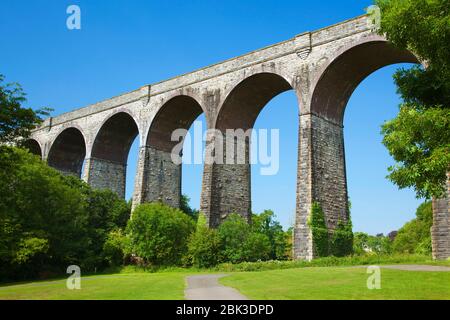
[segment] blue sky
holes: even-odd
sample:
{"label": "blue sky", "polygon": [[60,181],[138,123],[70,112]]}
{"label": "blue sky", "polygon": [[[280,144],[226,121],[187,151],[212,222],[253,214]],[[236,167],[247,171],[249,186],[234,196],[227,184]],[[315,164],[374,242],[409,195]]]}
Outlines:
{"label": "blue sky", "polygon": [[[0,0],[0,34],[2,41],[0,53],[0,72],[10,81],[20,82],[28,94],[28,105],[33,107],[48,106],[53,108],[56,115],[156,82],[290,38],[297,34],[327,26],[364,13],[364,8],[372,4],[371,0],[313,1],[198,0],[172,1],[102,1]],[[390,66],[376,72],[363,81],[352,96],[345,114],[345,132],[347,171],[354,229],[371,233],[387,232],[397,229],[414,216],[415,209],[420,202],[411,190],[400,190],[386,179],[387,168],[393,161],[381,143],[380,124],[396,115],[399,102],[392,79],[392,74],[398,66]],[[270,209],[274,210],[282,224],[287,227],[294,222],[297,145],[297,102],[293,92],[287,92],[273,99],[263,110],[257,120],[256,128],[280,128],[280,172],[275,176],[259,176],[256,165],[252,169],[252,195],[254,212]],[[198,207],[200,196],[202,165],[184,165],[183,170],[183,192],[189,196],[194,207]],[[66,8],[72,4],[80,5],[82,13],[82,30],[71,31],[66,28]],[[127,184],[127,197],[131,196],[137,152],[136,142],[130,151]]]}

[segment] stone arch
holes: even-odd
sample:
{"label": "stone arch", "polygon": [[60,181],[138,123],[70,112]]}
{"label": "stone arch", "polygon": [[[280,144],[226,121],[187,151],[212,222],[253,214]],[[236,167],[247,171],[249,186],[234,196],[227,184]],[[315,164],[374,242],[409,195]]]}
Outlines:
{"label": "stone arch", "polygon": [[345,47],[336,53],[333,59],[321,69],[318,80],[313,85],[313,91],[311,99],[310,111],[314,114],[318,115],[338,124],[342,125],[346,105],[352,94],[359,84],[372,73],[379,69],[389,65],[400,63],[419,63],[418,58],[414,54],[409,51],[396,48],[389,42],[378,36],[372,36],[357,43]]}
{"label": "stone arch", "polygon": [[329,232],[333,232],[340,221],[344,222],[348,221],[349,214],[343,126],[344,112],[351,95],[360,83],[371,74],[382,67],[398,63],[419,63],[417,57],[409,51],[398,49],[379,35],[371,35],[350,44],[337,51],[327,63],[320,67],[311,83],[311,96],[309,102],[309,109],[301,116],[299,153],[303,164],[299,169],[298,178],[296,225],[294,232],[294,257],[310,259],[315,257],[307,221],[312,203],[317,201],[321,205]]}
{"label": "stone arch", "polygon": [[[142,176],[139,183],[136,187],[140,198],[135,198],[136,203],[160,201],[174,207],[179,207],[181,199],[181,171],[182,167],[181,163],[173,161],[172,154],[174,147],[184,141],[185,135],[181,136],[179,141],[172,141],[172,132],[178,129],[184,129],[186,133],[192,124],[204,111],[200,103],[193,97],[186,95],[176,95],[167,100],[158,110],[150,125],[146,140],[145,146],[141,147],[140,154],[140,162],[143,167]],[[175,152],[180,152],[180,157],[182,150],[181,148]]]}
{"label": "stone arch", "polygon": [[203,108],[197,100],[187,95],[177,95],[170,99],[161,106],[151,123],[147,137],[146,145],[165,152],[170,152],[174,146],[179,142],[175,141],[171,141],[171,135],[174,130],[179,129],[183,129],[188,130],[194,120],[204,112]]}
{"label": "stone arch", "polygon": [[49,165],[65,174],[74,175],[78,177],[81,177],[82,168],[86,153],[86,145],[84,135],[78,128],[71,127],[64,130],[60,133],[58,135],[52,144],[50,148],[47,160]]}
{"label": "stone arch", "polygon": [[42,149],[38,141],[34,139],[27,139],[25,142],[24,140],[23,147],[26,149],[31,153],[38,156],[42,159]]}
{"label": "stone arch", "polygon": [[[251,217],[251,181],[250,152],[249,147],[250,137],[247,130],[252,129],[258,116],[267,103],[276,96],[286,91],[294,89],[292,85],[283,77],[276,73],[268,72],[254,73],[240,82],[229,92],[219,110],[215,122],[215,129],[222,134],[224,144],[216,146],[216,155],[219,147],[223,152],[223,162],[205,166],[204,181],[212,181],[210,190],[202,193],[210,197],[208,200],[202,199],[201,211],[206,213],[209,225],[213,227],[218,225],[231,213],[238,213],[249,221]],[[226,136],[227,129],[237,130],[242,129],[244,136]],[[231,156],[226,152],[231,148],[236,151]],[[244,157],[239,156],[240,152]]]}
{"label": "stone arch", "polygon": [[231,89],[219,109],[215,122],[215,128],[221,130],[235,128],[247,129],[252,128],[255,121],[260,112],[268,102],[276,96],[286,91],[293,89],[293,86],[282,76],[278,74],[270,72],[263,72],[250,75],[244,79]]}
{"label": "stone arch", "polygon": [[126,173],[127,160],[130,148],[134,140],[139,134],[138,126],[133,117],[126,111],[120,110],[105,120],[96,135],[93,143],[92,148],[88,162],[88,175],[87,180],[94,188],[103,189],[109,189],[115,192],[124,199],[125,195]]}

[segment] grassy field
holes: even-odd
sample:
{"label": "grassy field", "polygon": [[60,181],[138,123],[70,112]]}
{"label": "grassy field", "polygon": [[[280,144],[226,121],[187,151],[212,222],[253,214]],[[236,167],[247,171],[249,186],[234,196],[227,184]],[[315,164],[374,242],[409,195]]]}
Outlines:
{"label": "grassy field", "polygon": [[[304,267],[286,269],[249,272],[226,272],[230,276],[220,279],[221,283],[235,288],[251,299],[403,299],[450,299],[450,272],[419,272],[381,269],[381,290],[368,290],[366,284],[369,275],[364,267]],[[81,282],[81,290],[67,290],[66,285],[66,279],[49,281],[40,281],[0,286],[0,300],[9,299],[85,299],[100,300],[115,299],[174,299],[178,300],[184,298],[184,291],[186,284],[185,277],[194,274],[199,274],[198,270],[178,269],[152,273],[132,268],[125,268],[119,273],[91,276],[83,276]],[[210,272],[201,270],[201,275]]]}
{"label": "grassy field", "polygon": [[179,272],[172,272],[150,273],[138,272],[140,273],[126,273],[106,275],[81,277],[81,290],[68,290],[66,287],[66,279],[53,281],[42,281],[16,285],[6,286],[0,286],[0,299],[39,299],[52,300],[56,299],[69,300],[99,299],[103,300],[114,299],[118,299],[122,300],[129,299],[167,300],[184,298],[185,278],[186,274]]}
{"label": "grassy field", "polygon": [[323,268],[311,268],[278,270],[255,272],[247,272],[235,273],[219,280],[223,285],[234,287],[251,299],[295,300],[300,299],[446,299],[450,299],[450,272],[418,272],[381,269],[381,290],[369,290],[366,283],[369,276],[364,268],[353,268],[331,267]]}

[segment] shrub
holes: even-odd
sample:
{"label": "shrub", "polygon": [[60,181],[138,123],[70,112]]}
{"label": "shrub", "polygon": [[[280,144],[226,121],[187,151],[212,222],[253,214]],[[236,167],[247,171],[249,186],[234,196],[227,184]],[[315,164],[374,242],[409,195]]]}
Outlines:
{"label": "shrub", "polygon": [[103,258],[107,261],[110,266],[119,266],[124,264],[128,257],[130,253],[130,244],[129,239],[120,228],[109,232],[105,241],[103,245]]}
{"label": "shrub", "polygon": [[402,253],[412,253],[431,254],[431,238],[432,214],[433,216],[431,202],[425,202],[418,207],[416,213],[416,218],[406,223],[399,231],[392,245],[395,252]]}
{"label": "shrub", "polygon": [[132,219],[128,223],[127,228],[127,232],[130,236],[130,244],[132,252],[145,260],[145,262],[155,265],[180,265],[182,261],[182,257],[187,253],[188,247],[187,245],[190,234],[194,231],[194,224],[193,220],[180,210],[172,208],[161,203],[152,203],[138,206],[133,213]]}
{"label": "shrub", "polygon": [[265,235],[268,239],[270,247],[270,250],[268,259],[273,259],[284,260],[289,257],[289,241],[291,236],[290,233],[285,233],[280,223],[275,220],[275,215],[273,211],[269,210],[265,210],[264,212],[258,215],[252,214],[252,225],[254,232],[256,232]]}
{"label": "shrub", "polygon": [[338,225],[332,236],[330,243],[330,254],[337,257],[343,257],[349,255],[353,253],[353,237],[352,226],[350,218],[347,223],[340,221],[339,220]]}
{"label": "shrub", "polygon": [[214,266],[218,264],[220,260],[220,256],[221,240],[216,230],[215,229],[211,229],[205,226],[199,226],[194,234],[193,233],[189,239],[188,250],[188,257],[193,265],[200,268],[206,268]]}
{"label": "shrub", "polygon": [[368,253],[377,254],[382,254],[384,255],[392,253],[392,242],[388,236],[379,235],[375,236],[369,235],[367,233],[359,232],[354,232],[354,239],[353,250],[356,255],[363,255]]}
{"label": "shrub", "polygon": [[314,201],[311,208],[311,212],[308,223],[311,229],[312,235],[314,255],[316,257],[323,257],[328,256],[329,253],[328,232],[323,211],[320,204]]}
{"label": "shrub", "polygon": [[222,244],[222,252],[223,260],[228,262],[237,263],[245,261],[252,261],[268,259],[270,255],[270,242],[266,236],[254,231],[250,225],[246,222],[244,218],[237,214],[232,214],[219,226],[218,231]]}
{"label": "shrub", "polygon": [[[86,232],[87,214],[83,206],[83,196],[79,190],[72,187],[67,183],[67,179],[35,156],[22,149],[0,146],[0,273],[0,278],[4,280],[22,279],[28,277],[36,277],[42,270],[43,265],[50,264],[57,266],[61,270],[69,264],[81,264],[83,257],[83,252],[90,242]],[[34,261],[39,251],[39,264]]]}
{"label": "shrub", "polygon": [[260,233],[250,232],[243,246],[243,256],[246,262],[254,262],[260,260],[267,260],[270,258],[271,250],[271,244],[269,238],[265,235]]}

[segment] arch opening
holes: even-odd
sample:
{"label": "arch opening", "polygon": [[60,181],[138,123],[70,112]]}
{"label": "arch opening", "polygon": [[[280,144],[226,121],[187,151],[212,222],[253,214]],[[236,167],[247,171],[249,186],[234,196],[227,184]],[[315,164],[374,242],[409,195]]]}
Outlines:
{"label": "arch opening", "polygon": [[219,113],[216,124],[216,128],[222,131],[229,129],[248,129],[252,128],[260,112],[268,102],[276,96],[293,88],[283,77],[273,73],[259,73],[248,78],[239,83],[230,93],[227,97]]}
{"label": "arch opening", "polygon": [[42,159],[42,150],[40,144],[34,139],[27,139],[27,140],[23,142],[23,147],[29,151],[31,153],[38,156]]}
{"label": "arch opening", "polygon": [[[414,213],[421,200],[417,199],[413,190],[407,189],[400,190],[391,182],[385,178],[387,174],[387,167],[395,163],[388,151],[382,143],[382,135],[380,135],[380,127],[383,122],[396,116],[398,112],[398,105],[402,102],[396,93],[396,88],[392,80],[392,75],[399,66],[407,68],[412,65],[400,65],[399,64],[384,67],[371,74],[360,83],[350,98],[344,116],[344,139],[345,143],[346,171],[348,186],[348,192],[351,203],[351,213],[354,232],[364,232],[374,236],[381,234],[387,235],[392,231],[398,230],[403,224],[414,217]],[[381,97],[379,93],[382,90],[384,93]]]}
{"label": "arch opening", "polygon": [[[180,95],[168,100],[160,109],[153,120],[148,133],[146,144],[141,150],[141,156],[144,160],[144,170],[141,187],[141,197],[140,202],[149,202],[160,201],[174,207],[180,208],[182,192],[182,180],[183,172],[182,167],[186,165],[181,163],[183,152],[183,147],[192,148],[193,145],[186,146],[186,135],[193,122],[203,114],[203,110],[199,103],[192,97],[184,95]],[[172,132],[181,129],[176,135],[177,140],[172,140]],[[194,138],[200,139],[203,137],[193,137],[188,141],[192,144]],[[189,165],[194,163],[188,162]]]}
{"label": "arch opening", "polygon": [[[343,50],[329,65],[325,66],[319,79],[313,86],[313,92],[310,102],[310,113],[301,116],[302,130],[307,138],[301,144],[300,153],[311,152],[311,157],[305,170],[311,183],[299,179],[299,194],[306,194],[310,191],[312,196],[309,201],[320,203],[326,219],[327,228],[332,232],[337,228],[340,222],[346,223],[350,216],[344,141],[344,130],[343,123],[345,110],[349,100],[358,85],[372,73],[386,66],[401,63],[419,63],[418,59],[410,52],[398,49],[386,41],[377,39],[364,42]],[[294,250],[294,257],[310,259],[314,257],[314,252],[308,241],[308,230],[304,226],[309,214],[308,209],[300,205],[297,209]]]}
{"label": "arch opening", "polygon": [[115,192],[121,197],[125,198],[126,180],[126,170],[129,152],[133,142],[139,134],[139,130],[137,125],[132,116],[125,112],[119,112],[110,117],[101,127],[94,141],[90,159],[88,159],[88,170],[89,172],[87,180],[94,187],[100,189],[109,189]]}
{"label": "arch opening", "polygon": [[81,178],[82,168],[86,153],[85,139],[81,131],[75,128],[68,128],[60,133],[51,146],[47,160],[49,165],[65,174],[74,175]]}
{"label": "arch opening", "polygon": [[[250,161],[254,163],[259,163],[259,150],[253,148],[261,144],[251,143],[254,132],[252,133],[256,120],[263,109],[271,100],[282,93],[293,89],[289,82],[280,75],[273,73],[260,73],[251,76],[242,81],[230,92],[222,106],[217,117],[216,126],[223,136],[223,162],[214,164],[212,168],[212,195],[209,224],[217,227],[230,213],[238,213],[250,222],[252,207],[252,173]],[[245,158],[239,154],[242,149]],[[271,145],[279,141],[270,141]],[[230,129],[236,132],[230,134]],[[233,152],[227,152],[232,148]],[[278,171],[271,174],[276,175]],[[271,136],[269,132],[269,140]]]}
{"label": "arch opening", "polygon": [[372,73],[381,68],[389,65],[401,63],[419,63],[417,56],[406,50],[400,50],[388,42],[379,40],[381,41],[369,41],[353,47],[344,52],[333,61],[331,63],[322,74],[314,89],[311,101],[311,112],[335,123],[342,125],[345,108],[353,92],[360,83]]}

